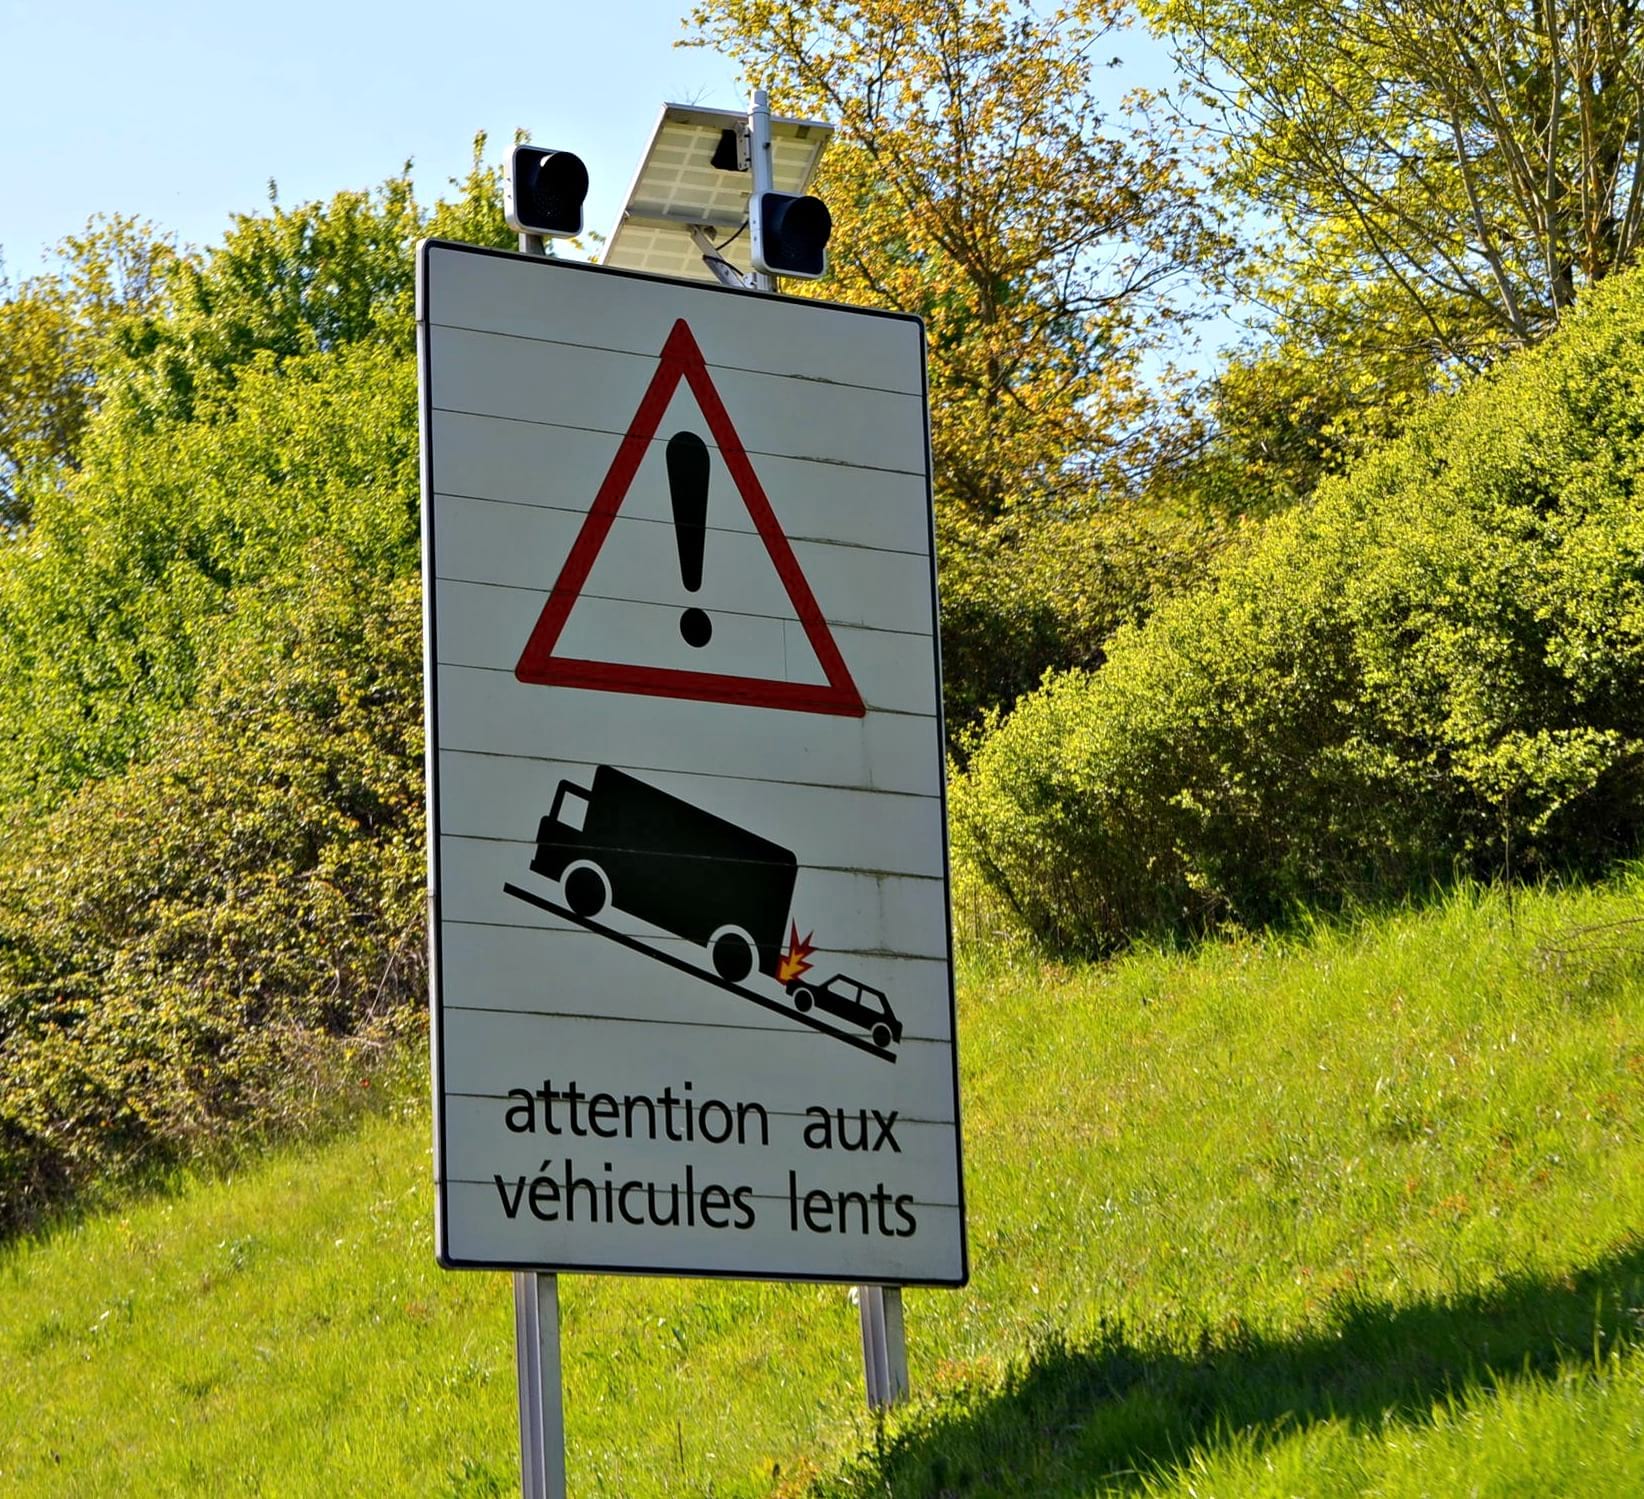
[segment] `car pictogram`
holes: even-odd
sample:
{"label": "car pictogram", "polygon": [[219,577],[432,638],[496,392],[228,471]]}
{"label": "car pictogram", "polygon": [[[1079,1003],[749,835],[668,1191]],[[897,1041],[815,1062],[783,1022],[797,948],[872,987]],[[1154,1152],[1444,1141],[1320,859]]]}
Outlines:
{"label": "car pictogram", "polygon": [[882,991],[842,974],[836,974],[819,985],[800,979],[791,980],[786,986],[797,1010],[805,1014],[814,1007],[856,1025],[869,1032],[875,1045],[884,1048],[901,1040],[903,1028]]}

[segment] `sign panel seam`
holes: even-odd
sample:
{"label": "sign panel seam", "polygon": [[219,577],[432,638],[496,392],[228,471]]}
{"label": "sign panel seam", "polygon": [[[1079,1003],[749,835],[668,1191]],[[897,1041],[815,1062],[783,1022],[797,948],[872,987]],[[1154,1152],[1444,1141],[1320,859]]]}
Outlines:
{"label": "sign panel seam", "polygon": [[[864,381],[846,381],[792,371],[741,365],[720,359],[706,361],[709,369],[734,374],[742,374],[765,378],[794,380],[813,385],[860,391],[876,395],[888,395],[916,402],[920,400],[919,392],[894,387],[880,386]],[[444,321],[430,321],[430,327],[575,351],[610,353],[648,363],[654,357],[648,350],[549,338],[539,335]]]}
{"label": "sign panel seam", "polygon": [[[770,458],[788,462],[813,463],[828,467],[890,474],[902,477],[925,478],[925,470],[868,464],[858,461],[826,459],[816,455],[747,446],[746,451],[751,457]],[[465,407],[440,405],[431,407],[432,411],[452,415],[483,418],[487,420],[514,422],[524,425],[622,438],[623,432],[614,429],[511,415],[504,413],[478,411]]]}
{"label": "sign panel seam", "polygon": [[[847,552],[858,551],[914,558],[922,562],[926,557],[922,550],[848,541],[830,537],[790,531],[789,540],[794,546],[827,547]],[[573,507],[538,501],[510,499],[500,496],[441,490],[437,498],[481,504],[507,506],[529,511],[575,516],[585,513]],[[670,529],[672,523],[661,517],[634,515],[623,518],[630,523]],[[744,537],[756,534],[752,531],[710,523],[706,525],[707,531],[731,537]],[[815,460],[789,459],[793,462],[807,462]]]}
{"label": "sign panel seam", "polygon": [[[791,785],[809,789],[846,791],[859,795],[891,797],[927,802],[939,800],[935,793],[837,782],[812,782],[691,769],[683,769],[633,762],[602,762],[598,760],[558,755],[532,755],[442,745],[438,752],[443,755],[456,755],[537,763],[594,767],[601,763],[615,763],[622,769],[648,774],[665,774],[709,780],[745,782],[758,785]],[[875,709],[875,713],[891,711]]]}

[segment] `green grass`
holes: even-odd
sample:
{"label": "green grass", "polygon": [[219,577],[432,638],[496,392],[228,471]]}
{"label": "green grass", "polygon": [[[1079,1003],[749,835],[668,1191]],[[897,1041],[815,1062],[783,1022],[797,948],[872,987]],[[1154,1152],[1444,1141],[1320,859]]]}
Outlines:
{"label": "green grass", "polygon": [[[563,1282],[570,1474],[575,1495],[938,1495],[1644,1494],[1644,874],[1595,890],[1518,896],[1468,891],[1439,906],[1306,933],[1064,970],[1000,956],[968,965],[960,991],[973,1280],[964,1292],[907,1293],[914,1401],[879,1428],[862,1413],[855,1317],[845,1289],[609,1278]],[[317,1148],[280,1152],[0,1251],[0,1492],[55,1495],[190,1493],[483,1495],[518,1492],[509,1279],[433,1268],[427,1121],[414,1099]]]}

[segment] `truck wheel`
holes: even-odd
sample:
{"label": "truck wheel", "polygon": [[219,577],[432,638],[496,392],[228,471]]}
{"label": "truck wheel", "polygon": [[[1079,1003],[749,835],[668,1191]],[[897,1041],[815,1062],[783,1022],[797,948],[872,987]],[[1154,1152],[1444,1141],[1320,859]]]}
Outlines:
{"label": "truck wheel", "polygon": [[747,978],[753,970],[756,956],[747,939],[734,932],[723,932],[713,940],[711,951],[711,960],[715,971],[725,982],[738,983]]}
{"label": "truck wheel", "polygon": [[606,904],[605,882],[596,866],[584,863],[573,867],[564,877],[562,889],[566,905],[577,915],[586,919],[596,915]]}
{"label": "truck wheel", "polygon": [[801,1013],[809,1012],[812,1008],[814,1003],[814,995],[809,988],[802,985],[796,988],[793,995],[795,1007]]}
{"label": "truck wheel", "polygon": [[888,1048],[891,1040],[891,1032],[888,1026],[882,1023],[874,1026],[871,1035],[874,1044],[882,1049]]}

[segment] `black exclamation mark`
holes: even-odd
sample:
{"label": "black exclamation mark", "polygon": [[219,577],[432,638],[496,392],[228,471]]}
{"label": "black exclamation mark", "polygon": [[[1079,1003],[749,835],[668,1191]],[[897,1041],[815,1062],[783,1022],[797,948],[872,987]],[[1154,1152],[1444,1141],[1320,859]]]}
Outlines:
{"label": "black exclamation mark", "polygon": [[[665,453],[681,576],[686,590],[695,593],[701,586],[706,534],[706,519],[709,479],[709,456],[705,442],[693,432],[681,431],[669,439]],[[704,647],[712,637],[712,623],[707,613],[696,607],[685,609],[680,618],[681,636],[692,647]]]}

